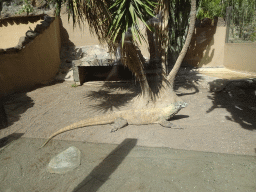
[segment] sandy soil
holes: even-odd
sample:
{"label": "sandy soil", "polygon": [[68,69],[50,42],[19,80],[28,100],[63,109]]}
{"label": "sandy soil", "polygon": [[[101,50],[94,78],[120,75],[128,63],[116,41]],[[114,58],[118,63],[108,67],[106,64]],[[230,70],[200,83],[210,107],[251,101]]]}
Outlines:
{"label": "sandy soil", "polygon": [[[234,154],[255,155],[256,129],[255,109],[256,105],[254,92],[248,89],[246,94],[239,96],[231,97],[228,92],[212,93],[206,89],[194,86],[194,84],[181,82],[185,80],[181,76],[176,83],[177,94],[189,105],[173,118],[173,123],[178,126],[184,127],[184,130],[176,129],[167,129],[157,125],[128,126],[114,133],[110,133],[111,125],[87,127],[64,133],[54,139],[118,144],[126,138],[138,138],[138,145],[154,147],[168,147],[177,149],[181,149]],[[5,104],[10,125],[8,128],[1,130],[0,137],[2,138],[13,133],[19,133],[24,135],[21,137],[38,138],[46,138],[54,132],[66,126],[86,118],[111,112],[130,108],[129,102],[133,97],[137,95],[137,90],[129,83],[114,83],[90,82],[78,87],[72,87],[72,83],[68,82],[63,82],[39,88],[29,92],[16,94],[12,95]]]}

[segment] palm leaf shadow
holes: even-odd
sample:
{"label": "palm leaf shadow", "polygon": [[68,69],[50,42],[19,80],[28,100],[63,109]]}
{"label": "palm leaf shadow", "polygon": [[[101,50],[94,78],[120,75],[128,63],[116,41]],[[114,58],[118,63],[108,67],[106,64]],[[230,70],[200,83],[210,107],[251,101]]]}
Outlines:
{"label": "palm leaf shadow", "polygon": [[133,83],[129,83],[109,82],[105,82],[100,89],[101,90],[95,91],[90,91],[86,94],[85,98],[89,100],[90,101],[97,101],[100,103],[96,105],[89,105],[89,107],[95,110],[105,112],[114,110],[114,108],[119,109],[124,106],[141,92],[139,86],[135,86]]}
{"label": "palm leaf shadow", "polygon": [[[256,130],[256,121],[255,117],[256,111],[256,97],[255,93],[256,87],[256,81],[240,80],[236,80],[232,81],[223,80],[223,86],[221,90],[217,90],[217,92],[214,92],[212,96],[207,97],[212,100],[212,107],[207,110],[207,114],[211,112],[217,108],[225,108],[230,114],[230,116],[224,116],[227,120],[238,123],[243,128],[249,130]],[[222,82],[218,82],[219,84]]]}

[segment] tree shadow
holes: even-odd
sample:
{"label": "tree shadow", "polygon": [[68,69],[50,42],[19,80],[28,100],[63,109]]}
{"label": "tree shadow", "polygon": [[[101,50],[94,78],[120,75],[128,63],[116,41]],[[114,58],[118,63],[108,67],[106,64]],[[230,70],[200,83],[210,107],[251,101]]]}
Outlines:
{"label": "tree shadow", "polygon": [[62,46],[66,47],[71,46],[69,47],[73,47],[76,45],[70,40],[69,35],[67,31],[64,27],[63,25],[62,18],[60,20],[60,28],[61,44]]}
{"label": "tree shadow", "polygon": [[[218,92],[214,92],[212,96],[207,97],[212,100],[213,106],[206,112],[208,113],[212,112],[215,108],[225,108],[230,114],[230,116],[224,116],[227,120],[238,123],[243,128],[249,130],[255,130],[256,128],[256,81],[244,80],[239,80],[231,81],[223,80],[224,83],[218,82],[222,87],[221,89],[217,89]],[[215,91],[214,87],[210,88]],[[213,84],[210,85],[213,86]]]}
{"label": "tree shadow", "polygon": [[14,133],[12,134],[7,136],[1,139],[0,140],[0,151],[1,149],[2,148],[12,142],[19,139],[23,134],[24,136],[24,133]]}
{"label": "tree shadow", "polygon": [[[88,91],[84,97],[90,101],[97,101],[100,103],[96,105],[89,105],[89,107],[98,111],[103,111],[104,113],[108,111],[113,111],[114,108],[119,109],[122,107],[124,107],[136,97],[136,96],[141,95],[142,91],[140,86],[138,82],[130,80],[132,81],[121,82],[107,81],[106,80],[99,90],[95,91]],[[176,77],[175,82],[174,90],[176,91],[177,96],[182,96],[195,94],[199,92],[200,81],[202,80],[202,76],[196,71],[192,71],[192,68],[188,68],[186,69],[181,69],[181,70]],[[151,90],[156,100],[160,90],[162,88],[162,84],[164,80],[161,80],[162,77],[156,73],[148,73],[147,76]],[[180,88],[184,88],[181,92],[177,90]]]}
{"label": "tree shadow", "polygon": [[86,192],[84,191],[91,192],[95,192],[109,179],[111,175],[118,167],[123,161],[126,157],[136,145],[137,143],[137,139],[125,139],[122,143],[115,148],[101,163],[91,171],[89,175],[72,191],[75,192]]}
{"label": "tree shadow", "polygon": [[23,113],[24,113],[30,108],[34,106],[34,102],[28,95],[27,97],[27,92],[29,92],[35,90],[39,88],[53,85],[58,83],[62,83],[64,81],[53,81],[49,83],[44,85],[43,84],[39,84],[34,86],[30,88],[27,88],[21,91],[17,91],[17,92],[0,97],[0,116],[1,114],[0,121],[0,129],[4,129],[7,128],[12,125],[20,119]]}
{"label": "tree shadow", "polygon": [[203,75],[200,75],[198,71],[193,71],[194,68],[190,67],[186,68],[181,67],[175,79],[175,83],[174,90],[177,92],[180,88],[184,89],[190,92],[186,92],[182,91],[182,93],[177,93],[178,96],[192,95],[198,93],[199,91],[200,83],[203,81],[202,76]]}
{"label": "tree shadow", "polygon": [[4,117],[2,122],[5,122],[5,124],[1,127],[2,129],[12,125],[21,118],[21,114],[25,113],[29,108],[33,107],[34,103],[32,99],[26,95],[26,91],[25,93],[16,93],[9,95],[2,99],[3,105],[2,107],[5,109],[5,117]]}
{"label": "tree shadow", "polygon": [[196,27],[196,28],[192,37],[189,49],[188,50],[185,59],[184,58],[184,63],[188,63],[193,66],[200,67],[209,64],[212,60],[214,56],[215,49],[210,50],[212,49],[211,48],[214,44],[214,34],[216,33],[217,27],[217,21],[218,23],[217,17],[214,21],[214,26],[209,25],[205,27],[201,25],[201,26]]}
{"label": "tree shadow", "polygon": [[104,82],[104,83],[100,89],[101,90],[95,91],[91,91],[87,92],[85,98],[91,100],[95,100],[101,102],[97,105],[90,105],[88,106],[98,111],[100,111],[107,112],[108,110],[113,111],[114,108],[120,109],[119,108],[124,106],[135,97],[139,94],[140,94],[140,87],[135,85],[133,82]]}

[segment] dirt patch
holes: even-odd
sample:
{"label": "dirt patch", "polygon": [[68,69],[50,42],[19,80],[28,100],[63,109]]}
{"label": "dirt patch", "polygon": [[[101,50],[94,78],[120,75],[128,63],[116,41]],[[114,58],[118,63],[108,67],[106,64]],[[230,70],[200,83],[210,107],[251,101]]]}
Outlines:
{"label": "dirt patch", "polygon": [[[241,95],[233,96],[228,92],[223,91],[217,93],[209,92],[208,89],[197,87],[191,83],[183,83],[184,78],[178,76],[176,90],[178,95],[189,105],[186,108],[181,110],[173,119],[173,123],[178,126],[185,128],[183,129],[170,129],[164,128],[159,125],[154,125],[128,126],[114,133],[110,133],[111,125],[95,126],[87,127],[71,131],[61,134],[54,138],[58,140],[87,141],[86,142],[119,144],[126,138],[134,138],[138,139],[138,145],[156,147],[166,147],[180,149],[223,153],[255,155],[256,142],[255,95],[252,89],[248,89]],[[26,93],[13,94],[5,103],[5,107],[8,115],[9,127],[1,130],[0,137],[2,138],[14,133],[18,133],[23,134],[22,137],[31,138],[46,138],[56,131],[66,126],[84,119],[98,115],[103,115],[112,111],[126,110],[130,108],[129,101],[138,94],[138,89],[131,83],[109,82],[105,84],[102,82],[89,82],[77,87],[73,87],[71,82],[55,83],[50,86],[42,87]]]}

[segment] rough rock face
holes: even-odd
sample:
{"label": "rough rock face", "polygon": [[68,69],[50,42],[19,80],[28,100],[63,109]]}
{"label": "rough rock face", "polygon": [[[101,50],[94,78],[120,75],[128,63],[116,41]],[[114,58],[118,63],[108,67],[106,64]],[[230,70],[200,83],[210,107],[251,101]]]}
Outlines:
{"label": "rough rock face", "polygon": [[16,14],[22,7],[23,2],[22,1],[14,0],[12,1],[4,1],[0,2],[1,6],[0,4],[0,11],[1,17],[8,17],[13,15],[17,15]]}
{"label": "rough rock face", "polygon": [[[28,14],[24,12],[19,14],[18,12],[22,9],[23,3],[23,1],[21,0],[0,0],[0,18],[3,18],[15,16],[21,16],[26,15]],[[54,5],[50,4],[48,6],[47,1],[43,0],[32,0],[31,5],[32,3],[33,8],[33,12],[29,14],[36,15],[41,14],[45,13],[46,14],[50,14],[48,13],[52,8],[53,10],[53,6]]]}
{"label": "rough rock face", "polygon": [[79,149],[73,146],[72,146],[60,153],[52,159],[48,165],[47,170],[48,171],[51,173],[64,174],[70,171],[71,171],[80,165],[80,159],[81,153]]}
{"label": "rough rock face", "polygon": [[42,8],[47,7],[47,2],[44,0],[33,0],[32,3],[33,6],[38,8]]}

